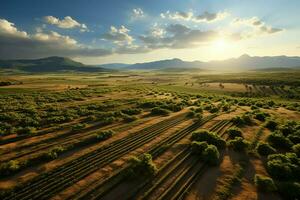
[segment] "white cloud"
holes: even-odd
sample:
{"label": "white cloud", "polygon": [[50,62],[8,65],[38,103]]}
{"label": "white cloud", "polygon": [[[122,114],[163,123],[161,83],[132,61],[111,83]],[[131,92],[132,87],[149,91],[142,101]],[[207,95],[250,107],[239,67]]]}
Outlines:
{"label": "white cloud", "polygon": [[221,20],[228,16],[230,14],[226,12],[211,13],[207,12],[205,12],[197,16],[191,11],[187,12],[172,12],[168,11],[164,13],[162,13],[160,14],[161,18],[168,19],[177,20],[181,20],[197,22],[204,22],[209,23]]}
{"label": "white cloud", "polygon": [[111,41],[116,44],[121,45],[132,44],[133,40],[134,41],[133,37],[129,35],[130,30],[126,28],[126,27],[122,25],[119,29],[113,26],[110,27],[110,31],[102,35],[102,39],[106,40]]}
{"label": "white cloud", "polygon": [[133,18],[139,18],[144,17],[144,11],[140,8],[134,8],[132,11]]}
{"label": "white cloud", "polygon": [[15,26],[14,23],[12,23],[8,21],[5,19],[0,19],[0,34],[4,35],[2,34],[12,35],[16,37],[24,37],[24,38],[28,37],[27,33],[23,31],[19,31]]}
{"label": "white cloud", "polygon": [[71,17],[69,16],[64,17],[64,19],[60,20],[60,19],[53,16],[45,16],[44,19],[45,22],[52,25],[56,25],[57,27],[65,29],[80,28],[80,31],[84,32],[89,30],[88,29],[87,26],[78,22]]}
{"label": "white cloud", "polygon": [[28,58],[33,58],[51,56],[57,55],[62,56],[78,57],[79,56],[103,56],[111,54],[111,50],[103,49],[99,48],[95,49],[89,48],[79,43],[73,38],[69,36],[63,35],[53,31],[47,32],[40,28],[33,34],[29,34],[24,31],[18,30],[14,25],[14,24],[4,19],[0,19],[0,58],[3,59]]}
{"label": "white cloud", "polygon": [[173,13],[169,11],[168,11],[164,13],[162,13],[159,15],[163,18],[166,18],[176,20],[192,20],[193,18],[193,14],[194,16],[193,12],[175,12]]}
{"label": "white cloud", "polygon": [[262,21],[257,17],[254,17],[246,19],[238,18],[234,19],[232,23],[234,25],[240,25],[247,26],[252,28],[252,30],[247,32],[246,31],[241,34],[245,37],[251,37],[263,34],[272,34],[277,33],[283,31],[283,29],[279,28],[275,28],[269,25]]}
{"label": "white cloud", "polygon": [[199,15],[194,18],[195,21],[204,22],[212,22],[221,20],[227,17],[228,15],[229,17],[229,13],[227,12],[222,12],[214,13],[204,12],[203,14]]}
{"label": "white cloud", "polygon": [[171,24],[164,29],[165,33],[163,37],[156,37],[153,35],[143,35],[139,37],[143,42],[149,49],[170,48],[176,49],[177,48],[193,48],[210,42],[214,40],[218,37],[218,33],[214,31],[203,31],[196,29],[190,29],[189,27],[179,24]]}

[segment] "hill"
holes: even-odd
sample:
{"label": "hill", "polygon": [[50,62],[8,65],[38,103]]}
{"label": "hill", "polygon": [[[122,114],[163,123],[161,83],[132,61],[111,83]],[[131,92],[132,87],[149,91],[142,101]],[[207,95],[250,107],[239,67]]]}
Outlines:
{"label": "hill", "polygon": [[209,62],[204,66],[211,68],[211,69],[222,70],[248,70],[267,69],[275,69],[279,68],[283,69],[288,68],[294,68],[300,66],[300,57],[277,56],[268,56],[260,57],[256,56],[252,57],[246,54],[243,55],[237,58],[233,58],[225,60],[219,61],[213,61]]}
{"label": "hill", "polygon": [[91,66],[87,66],[81,63],[65,57],[61,57],[53,56],[55,57],[50,57],[38,59],[34,59],[14,60],[0,60],[0,69],[13,70],[15,70],[27,72],[51,72],[68,71],[89,72],[95,72],[108,71],[108,70],[103,68]]}
{"label": "hill", "polygon": [[[300,64],[300,57],[277,56],[273,56],[257,57],[259,56],[252,57],[246,54],[239,56],[241,57],[217,61],[211,61],[207,62],[197,61],[190,62],[181,60],[176,58],[167,60],[161,60],[152,62],[138,63],[131,65],[126,66],[125,63],[122,69],[132,69],[137,70],[135,69],[146,70],[161,70],[172,69],[170,70],[178,69],[182,70],[193,69],[202,69],[224,71],[233,71],[231,70],[237,71],[254,70],[273,69],[279,71],[276,69],[288,69],[286,70],[292,69],[299,68]],[[109,69],[110,68],[108,63],[107,65]]]}
{"label": "hill", "polygon": [[192,69],[201,68],[201,65],[204,63],[199,61],[189,62],[180,60],[180,59],[175,58],[173,59],[165,60],[153,61],[155,62],[138,63],[131,65],[127,66],[126,69],[131,69],[150,70],[157,70],[176,69]]}

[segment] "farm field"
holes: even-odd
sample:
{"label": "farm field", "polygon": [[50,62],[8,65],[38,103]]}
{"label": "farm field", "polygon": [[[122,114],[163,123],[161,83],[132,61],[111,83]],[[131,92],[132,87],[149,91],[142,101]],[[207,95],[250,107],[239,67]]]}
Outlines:
{"label": "farm field", "polygon": [[300,191],[300,158],[300,86],[298,70],[283,73],[279,71],[231,73],[218,74],[204,71],[194,72],[132,71],[119,72],[76,73],[7,74],[0,76],[0,81],[13,84],[0,86],[0,198],[4,200],[49,199],[61,200],[66,199],[162,199],[271,199],[297,199]]}

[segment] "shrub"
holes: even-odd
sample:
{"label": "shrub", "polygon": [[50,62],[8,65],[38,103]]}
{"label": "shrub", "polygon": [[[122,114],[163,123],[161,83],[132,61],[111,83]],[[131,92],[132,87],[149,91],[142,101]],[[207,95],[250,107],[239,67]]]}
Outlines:
{"label": "shrub", "polygon": [[251,115],[249,114],[243,114],[242,116],[243,122],[244,120],[245,125],[251,125],[252,123]]}
{"label": "shrub", "polygon": [[295,144],[297,145],[293,145],[292,148],[293,152],[297,154],[298,157],[300,157],[300,144]]}
{"label": "shrub", "polygon": [[100,132],[95,134],[97,140],[98,140],[102,141],[107,139],[113,136],[114,132],[115,131],[110,130],[106,130],[104,131],[100,131]]}
{"label": "shrub", "polygon": [[231,129],[230,127],[227,131],[229,138],[234,139],[232,138],[238,137],[242,137],[242,132],[239,128],[233,127]]}
{"label": "shrub", "polygon": [[125,122],[131,122],[137,120],[137,117],[128,115],[127,114],[122,116],[124,117],[123,118]]}
{"label": "shrub", "polygon": [[204,151],[208,146],[207,142],[201,142],[193,141],[191,144],[191,149],[194,154],[202,155],[202,154]]}
{"label": "shrub", "polygon": [[153,108],[151,110],[151,114],[154,115],[169,115],[170,112],[168,110],[158,107]]}
{"label": "shrub", "polygon": [[55,147],[51,149],[45,154],[44,154],[43,158],[47,160],[51,160],[56,159],[59,155],[61,153],[65,151],[66,149],[64,147],[60,146],[55,146]]}
{"label": "shrub", "polygon": [[202,155],[203,155],[204,160],[206,160],[207,161],[209,165],[217,165],[219,162],[220,155],[218,150],[216,146],[212,145],[208,145],[206,149],[204,151]]}
{"label": "shrub", "polygon": [[28,135],[33,134],[36,132],[36,128],[32,127],[28,127],[30,126],[22,128],[19,130],[18,129],[18,134],[22,135],[23,134],[24,134]]}
{"label": "shrub", "polygon": [[231,147],[234,149],[232,150],[238,151],[242,151],[242,152],[246,151],[250,144],[249,142],[241,137],[235,137],[235,139],[231,140],[228,142],[230,148]]}
{"label": "shrub", "polygon": [[133,178],[138,178],[149,177],[153,176],[157,172],[157,168],[156,167],[152,161],[152,156],[149,154],[144,154],[140,157],[135,157],[131,159],[131,166],[129,170],[129,176]]}
{"label": "shrub", "polygon": [[276,187],[273,180],[271,178],[264,176],[256,174],[254,178],[254,180],[256,187],[260,190],[264,192],[272,192],[276,191]]}
{"label": "shrub", "polygon": [[276,149],[273,148],[273,147],[266,143],[261,142],[257,145],[256,149],[259,154],[263,156],[268,156],[268,155],[276,153]]}
{"label": "shrub", "polygon": [[241,116],[236,116],[231,119],[231,120],[233,123],[235,125],[241,127],[239,126],[244,126],[246,124],[244,120]]}
{"label": "shrub", "polygon": [[10,174],[19,170],[21,166],[21,163],[19,161],[15,160],[10,160],[9,162],[3,163],[0,165],[0,174],[3,175],[10,175]]}
{"label": "shrub", "polygon": [[79,123],[77,124],[72,126],[72,131],[77,131],[81,130],[86,127],[86,124]]}
{"label": "shrub", "polygon": [[206,141],[209,144],[211,144],[216,146],[221,149],[224,149],[226,145],[226,143],[221,137],[216,134],[212,132],[210,132],[206,130],[202,130],[202,131],[193,132],[192,135],[191,140],[194,141],[202,142]]}
{"label": "shrub", "polygon": [[141,109],[137,109],[134,108],[130,109],[122,110],[121,112],[127,115],[136,115],[141,113],[143,111]]}
{"label": "shrub", "polygon": [[266,121],[268,122],[265,123],[265,127],[272,131],[273,131],[277,128],[278,124],[275,120],[270,119]]}
{"label": "shrub", "polygon": [[287,138],[283,136],[280,132],[276,131],[277,132],[272,132],[267,138],[267,140],[272,147],[279,148],[283,148],[288,149],[293,145],[291,141]]}
{"label": "shrub", "polygon": [[298,159],[296,154],[294,153],[287,153],[285,154],[273,154],[268,156],[267,169],[270,175],[274,178],[280,180],[292,180],[297,177],[300,177],[300,172],[299,159]]}
{"label": "shrub", "polygon": [[255,114],[254,118],[260,121],[265,121],[265,119],[270,115],[268,114],[263,112],[259,112]]}

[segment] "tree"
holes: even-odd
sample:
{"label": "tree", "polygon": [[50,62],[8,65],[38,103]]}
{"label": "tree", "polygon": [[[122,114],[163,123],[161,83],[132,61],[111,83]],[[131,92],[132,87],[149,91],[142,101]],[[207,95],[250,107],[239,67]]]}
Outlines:
{"label": "tree", "polygon": [[209,165],[217,165],[219,162],[220,155],[218,150],[216,146],[212,145],[208,145],[206,149],[204,150],[203,154],[204,160],[206,160],[207,161]]}
{"label": "tree", "polygon": [[263,156],[268,156],[268,155],[276,153],[276,149],[273,148],[273,147],[266,143],[262,142],[261,142],[257,145],[256,149],[259,154]]}
{"label": "tree", "polygon": [[272,192],[276,191],[277,188],[276,187],[274,183],[273,179],[268,177],[256,174],[254,178],[254,182],[257,188],[262,191],[265,192]]}

